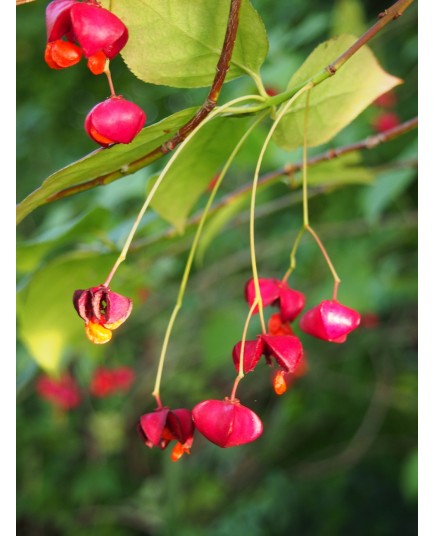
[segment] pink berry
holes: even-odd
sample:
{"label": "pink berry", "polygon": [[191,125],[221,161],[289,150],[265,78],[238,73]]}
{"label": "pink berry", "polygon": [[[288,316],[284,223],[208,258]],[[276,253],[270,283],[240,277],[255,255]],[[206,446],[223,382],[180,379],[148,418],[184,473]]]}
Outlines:
{"label": "pink berry", "polygon": [[146,116],[143,110],[135,104],[119,96],[113,96],[103,102],[96,105],[88,114],[85,121],[85,129],[89,136],[95,141],[104,147],[117,143],[122,143],[126,144],[131,142],[143,127],[146,121]]}
{"label": "pink berry", "polygon": [[46,18],[47,38],[48,42],[59,40],[63,38],[70,42],[78,42],[86,58],[90,57],[101,51],[110,59],[116,56],[125,45],[128,40],[128,30],[122,21],[110,11],[100,6],[95,2],[80,2],[76,0],[54,0],[46,7]]}
{"label": "pink berry", "polygon": [[110,59],[116,56],[125,45],[128,39],[128,31],[125,25],[118,17],[108,10],[96,5],[92,5],[84,3],[77,3],[71,7],[70,12],[72,27],[76,37],[82,48],[84,54],[87,58],[101,51]]}
{"label": "pink berry", "polygon": [[192,420],[192,412],[185,408],[172,410],[168,408],[158,408],[152,412],[142,415],[137,427],[139,433],[143,441],[148,448],[157,447],[164,450],[172,440],[177,441],[172,452],[172,461],[176,461],[185,453],[190,454],[190,449],[193,443],[195,426]]}
{"label": "pink berry", "polygon": [[[279,280],[270,278],[258,278],[259,291],[261,296],[263,308],[274,304],[279,300],[280,294]],[[245,298],[249,305],[252,306],[255,300],[256,294],[254,280],[250,279],[245,286]],[[258,314],[258,307],[256,306],[253,312]]]}
{"label": "pink berry", "polygon": [[66,373],[57,379],[45,375],[40,377],[37,381],[36,385],[36,389],[39,396],[54,405],[66,411],[74,408],[81,403],[81,395],[77,384],[73,377]]}
{"label": "pink berry", "polygon": [[76,0],[54,0],[47,5],[46,10],[46,18],[47,40],[49,42],[61,39],[61,38],[66,36],[68,41],[75,41],[75,35],[73,34],[70,13],[71,8],[75,5],[81,3]]}
{"label": "pink berry", "polygon": [[129,390],[134,380],[135,376],[134,371],[128,367],[119,367],[110,369],[103,367],[99,367],[94,373],[90,387],[90,391],[94,396],[102,398],[107,397],[119,392],[125,392]]}
{"label": "pink berry", "polygon": [[132,308],[132,302],[129,298],[111,291],[108,287],[102,285],[83,290],[80,289],[75,291],[73,297],[73,304],[78,314],[85,322],[85,328],[86,334],[90,341],[96,344],[104,344],[110,341],[112,335],[111,331],[118,328],[130,315]]}
{"label": "pink berry", "polygon": [[392,112],[386,112],[378,115],[373,123],[374,130],[379,133],[385,132],[399,125],[400,123],[400,118],[396,113]]}
{"label": "pink berry", "polygon": [[265,90],[267,94],[268,95],[272,97],[275,96],[279,94],[279,91],[274,87],[266,87]]}
{"label": "pink berry", "polygon": [[[258,363],[263,354],[266,358],[267,362],[271,365],[271,358],[274,358],[279,367],[286,372],[294,372],[302,358],[303,354],[303,349],[300,341],[296,336],[290,335],[259,335],[255,341],[245,341],[244,351],[243,366],[244,374],[253,371]],[[238,372],[239,369],[240,358],[241,350],[241,341],[234,346],[232,355],[235,367]]]}
{"label": "pink berry", "polygon": [[304,314],[300,321],[300,328],[305,332],[313,336],[330,342],[341,343],[345,342],[347,335],[359,326],[361,318],[360,314],[356,311],[345,306],[334,300],[325,300]]}
{"label": "pink berry", "polygon": [[263,433],[263,426],[259,417],[250,409],[240,404],[238,400],[206,400],[196,405],[192,410],[193,420],[198,431],[210,441],[220,447],[225,448],[242,445],[256,440]]}
{"label": "pink berry", "polygon": [[300,341],[298,337],[291,335],[274,336],[268,335],[262,335],[262,339],[265,345],[267,358],[273,357],[276,361],[279,367],[286,372],[294,372],[298,366],[303,356],[303,349]]}
{"label": "pink berry", "polygon": [[393,108],[396,104],[397,100],[396,95],[392,90],[389,91],[381,95],[375,100],[373,104],[378,107],[387,108]]}
{"label": "pink berry", "polygon": [[[243,370],[245,374],[254,370],[264,352],[265,348],[261,336],[258,336],[256,340],[250,341],[245,341],[243,357]],[[242,342],[240,341],[234,346],[232,354],[235,367],[238,372],[239,366],[241,351]]]}
{"label": "pink berry", "polygon": [[284,322],[290,322],[294,321],[296,317],[300,314],[305,305],[305,298],[304,294],[296,290],[289,288],[286,283],[281,283],[280,288],[280,307],[281,317]]}
{"label": "pink berry", "polygon": [[[305,304],[305,299],[304,294],[289,287],[287,283],[274,278],[258,278],[259,290],[262,300],[263,307],[270,305],[278,305],[280,308],[280,312],[283,322],[291,322],[299,315]],[[250,278],[245,287],[245,298],[251,307],[254,303],[256,295],[255,289],[254,280]],[[258,307],[255,306],[254,313],[258,313]]]}

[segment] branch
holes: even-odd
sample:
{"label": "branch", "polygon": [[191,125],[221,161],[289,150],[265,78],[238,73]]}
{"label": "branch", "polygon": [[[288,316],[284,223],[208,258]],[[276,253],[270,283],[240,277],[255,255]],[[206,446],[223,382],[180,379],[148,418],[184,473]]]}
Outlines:
{"label": "branch", "polygon": [[168,152],[172,150],[181,142],[185,139],[190,132],[196,128],[203,120],[215,107],[228,71],[235,43],[239,21],[239,14],[242,0],[231,0],[230,10],[227,28],[222,50],[219,60],[216,67],[216,74],[207,98],[202,106],[191,120],[183,126],[173,138],[161,146],[163,152]]}
{"label": "branch", "polygon": [[[215,107],[228,71],[235,43],[239,22],[239,15],[242,0],[231,0],[230,10],[228,20],[225,37],[222,49],[216,68],[216,72],[212,86],[206,99],[201,107],[196,113],[172,138],[141,158],[131,163],[128,167],[128,175],[146,166],[170,152],[186,138],[209,114]],[[49,197],[46,201],[47,203],[93,188],[93,187],[107,184],[125,175],[120,169],[87,182],[63,190]]]}
{"label": "branch", "polygon": [[364,45],[369,41],[387,24],[391,21],[400,17],[413,1],[414,0],[398,0],[397,2],[383,12],[378,15],[379,20],[358,39],[353,45],[331,64],[327,68],[330,74],[334,74],[342,65]]}
{"label": "branch", "polygon": [[[127,173],[120,169],[63,190],[51,196],[45,200],[44,204],[85,191],[94,187],[108,184],[126,175],[131,174],[157,160],[175,148],[210,112],[215,106],[229,66],[238,26],[240,5],[242,0],[232,0],[225,39],[221,55],[217,65],[215,79],[205,102],[192,119],[185,124],[174,137],[141,158],[129,164]],[[399,0],[389,8],[379,15],[379,20],[366,32],[346,51],[342,55],[310,80],[315,86],[330,77],[364,45],[371,39],[386,25],[400,16],[414,0]],[[276,106],[286,101],[309,81],[305,81],[298,86],[276,96],[266,100],[264,104],[244,109],[242,113],[258,112],[266,108]]]}

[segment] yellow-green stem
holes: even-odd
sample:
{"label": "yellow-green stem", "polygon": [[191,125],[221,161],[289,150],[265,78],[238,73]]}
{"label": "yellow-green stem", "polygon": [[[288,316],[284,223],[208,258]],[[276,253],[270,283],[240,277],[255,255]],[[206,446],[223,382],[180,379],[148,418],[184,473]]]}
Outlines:
{"label": "yellow-green stem", "polygon": [[250,249],[252,266],[252,270],[255,290],[255,297],[258,302],[258,306],[261,324],[263,333],[266,333],[265,323],[258,279],[254,238],[254,218],[257,186],[260,169],[265,151],[278,124],[282,118],[287,112],[290,107],[299,96],[313,87],[313,82],[309,82],[304,86],[287,102],[283,105],[267,135],[261,150],[257,163],[254,175],[252,190],[250,212]]}
{"label": "yellow-green stem", "polygon": [[308,196],[307,173],[307,154],[308,132],[308,121],[309,103],[310,91],[308,91],[306,97],[306,105],[304,113],[304,132],[303,155],[302,182],[303,186],[303,224],[306,228],[309,224],[308,203]]}
{"label": "yellow-green stem", "polygon": [[239,365],[239,369],[237,377],[235,379],[230,398],[231,402],[235,400],[236,391],[239,383],[244,376],[244,358],[245,344],[247,336],[247,332],[248,328],[253,312],[255,308],[258,304],[258,299],[257,301],[256,297],[250,309],[244,326],[241,343]]}
{"label": "yellow-green stem", "polygon": [[286,282],[296,267],[296,253],[301,239],[309,223],[308,210],[308,195],[307,172],[307,150],[308,128],[308,118],[309,104],[310,90],[308,90],[306,96],[306,105],[304,113],[303,151],[302,168],[302,193],[303,215],[303,224],[297,236],[290,254],[290,266],[281,281]]}
{"label": "yellow-green stem", "polygon": [[305,228],[313,237],[317,243],[328,265],[333,277],[334,281],[333,300],[337,300],[337,294],[339,285],[341,281],[335,269],[325,248],[320,239],[314,230],[308,224]]}
{"label": "yellow-green stem", "polygon": [[209,211],[219,187],[225,176],[232,162],[247,138],[253,130],[262,120],[268,114],[265,112],[253,122],[238,142],[222,169],[209,197],[198,225],[185,267],[178,295],[176,304],[173,310],[165,333],[164,340],[159,360],[155,384],[152,394],[155,398],[159,407],[161,407],[160,390],[162,376],[167,349],[174,323],[178,313],[181,308],[191,268],[202,231],[204,225]]}
{"label": "yellow-green stem", "polygon": [[116,96],[116,94],[113,83],[110,68],[110,60],[107,58],[105,63],[104,72],[107,78],[111,94],[111,98]]}
{"label": "yellow-green stem", "polygon": [[283,277],[281,281],[286,282],[296,267],[296,255],[299,244],[304,233],[306,229],[303,225],[299,231],[297,236],[290,254],[290,265],[287,271]]}

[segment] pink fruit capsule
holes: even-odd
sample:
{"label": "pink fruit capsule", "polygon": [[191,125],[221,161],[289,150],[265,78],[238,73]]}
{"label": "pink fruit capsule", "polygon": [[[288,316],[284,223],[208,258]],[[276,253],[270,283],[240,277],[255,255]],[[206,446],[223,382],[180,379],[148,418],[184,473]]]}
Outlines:
{"label": "pink fruit capsule", "polygon": [[263,426],[259,417],[250,409],[240,404],[238,400],[206,400],[196,405],[192,410],[193,420],[198,431],[210,441],[220,447],[225,448],[242,445],[256,440],[263,433]]}
{"label": "pink fruit capsule", "polygon": [[325,300],[304,314],[300,321],[300,328],[305,332],[315,337],[332,342],[339,343],[345,342],[347,335],[352,331],[357,328],[360,323],[361,317],[358,312],[345,306],[334,300]]}
{"label": "pink fruit capsule", "polygon": [[144,111],[137,105],[119,96],[114,96],[109,98],[105,101],[96,105],[88,114],[85,121],[85,129],[89,136],[96,142],[105,147],[117,143],[121,143],[126,144],[131,142],[143,127],[146,121],[146,116]]}

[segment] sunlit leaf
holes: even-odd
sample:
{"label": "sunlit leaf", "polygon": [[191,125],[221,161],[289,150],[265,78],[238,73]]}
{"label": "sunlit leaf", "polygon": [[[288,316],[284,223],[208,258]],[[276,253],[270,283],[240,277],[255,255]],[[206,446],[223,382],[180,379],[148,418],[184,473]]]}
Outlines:
{"label": "sunlit leaf", "polygon": [[[86,340],[82,321],[78,316],[72,305],[72,296],[74,291],[79,288],[86,288],[100,284],[106,276],[111,265],[114,261],[114,255],[103,256],[94,254],[80,255],[75,254],[61,257],[49,263],[33,275],[27,286],[20,291],[17,302],[18,328],[19,337],[34,360],[45,370],[50,373],[56,373],[60,370],[65,353],[70,345],[91,354],[102,350]],[[122,287],[113,289],[122,293]]]}
{"label": "sunlit leaf", "polygon": [[[308,168],[308,184],[312,186],[327,185],[333,186],[334,184],[342,186],[346,184],[369,184],[373,182],[375,178],[375,174],[367,167],[363,165],[360,153],[354,152],[329,161],[325,161]],[[294,185],[301,184],[301,172],[294,181]]]}
{"label": "sunlit leaf", "polygon": [[[399,78],[392,76],[384,71],[369,48],[364,46],[337,71],[335,75],[324,81],[310,91],[307,137],[308,146],[316,146],[328,141],[353,120],[372,102],[379,96],[402,82]],[[355,42],[356,38],[350,35],[344,35],[324,42],[315,49],[291,79],[288,87],[295,87],[317,74],[337,58]],[[279,124],[274,135],[276,143],[287,150],[291,150],[301,146],[304,138],[304,123],[306,96],[301,96],[293,105]]]}
{"label": "sunlit leaf", "polygon": [[[129,41],[121,53],[129,69],[141,80],[155,84],[161,84],[175,87],[190,88],[211,85],[216,72],[216,67],[222,48],[228,20],[230,0],[222,0],[214,3],[207,0],[131,0],[127,2],[115,1],[111,9],[124,21],[129,30]],[[229,71],[226,80],[230,80],[248,72],[257,73],[267,54],[268,44],[265,28],[258,14],[251,4],[249,0],[244,0],[241,5],[239,26]]]}

